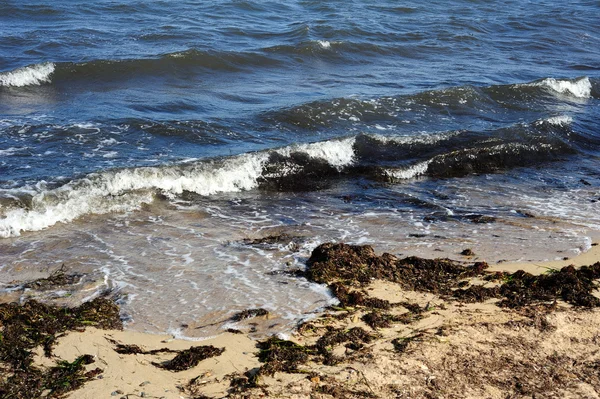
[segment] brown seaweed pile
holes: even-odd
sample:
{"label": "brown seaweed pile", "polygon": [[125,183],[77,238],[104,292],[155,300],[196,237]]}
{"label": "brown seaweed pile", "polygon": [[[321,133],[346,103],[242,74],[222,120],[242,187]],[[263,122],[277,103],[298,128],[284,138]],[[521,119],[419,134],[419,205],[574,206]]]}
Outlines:
{"label": "brown seaweed pile", "polygon": [[213,357],[220,356],[225,350],[225,348],[217,348],[211,345],[207,345],[205,346],[196,346],[185,350],[179,351],[177,355],[172,359],[163,363],[153,362],[151,363],[157,367],[172,371],[180,371],[187,370],[197,365],[201,361]]}
{"label": "brown seaweed pile", "polygon": [[92,355],[83,355],[71,363],[63,361],[57,362],[55,366],[47,369],[38,368],[33,363],[34,350],[39,347],[43,348],[46,356],[50,357],[52,353],[52,346],[60,335],[69,330],[79,330],[89,326],[105,329],[122,329],[122,323],[119,316],[119,310],[116,304],[107,298],[100,297],[74,308],[69,308],[47,305],[33,300],[21,305],[14,303],[0,304],[0,370],[0,398],[26,399],[43,397],[58,397],[81,386],[84,382],[103,372],[98,368],[87,373],[84,365],[93,363],[94,359]]}
{"label": "brown seaweed pile", "polygon": [[505,298],[499,304],[506,307],[518,307],[536,303],[562,300],[572,305],[591,308],[600,306],[600,299],[593,295],[593,291],[598,287],[594,280],[600,279],[600,262],[590,266],[584,266],[578,269],[572,266],[568,266],[558,270],[551,270],[546,274],[535,276],[523,271],[518,271],[506,277],[506,282],[500,287],[500,295]]}
{"label": "brown seaweed pile", "polygon": [[155,355],[163,353],[176,353],[177,355],[172,359],[163,363],[155,362],[151,362],[154,366],[172,371],[180,371],[187,370],[195,366],[201,361],[213,357],[220,356],[225,350],[225,348],[217,348],[211,345],[201,346],[197,346],[184,350],[175,350],[167,348],[163,348],[151,350],[146,350],[139,346],[134,344],[124,344],[112,339],[108,339],[114,346],[115,352],[128,355],[132,354]]}
{"label": "brown seaweed pile", "polygon": [[300,248],[300,244],[306,240],[306,237],[300,236],[295,236],[285,233],[278,234],[273,234],[263,237],[254,239],[246,238],[242,240],[242,244],[256,247],[264,249],[274,249],[281,245],[287,246],[289,250],[293,252],[297,252]]}
{"label": "brown seaweed pile", "polygon": [[373,329],[384,328],[388,328],[392,326],[392,323],[410,324],[421,319],[423,316],[419,313],[408,312],[400,315],[395,315],[378,311],[373,311],[362,316],[362,320]]}
{"label": "brown seaweed pile", "polygon": [[297,344],[291,341],[280,339],[276,337],[270,337],[269,339],[258,343],[257,346],[260,350],[258,357],[261,362],[265,363],[260,370],[261,374],[272,375],[276,372],[298,372],[298,365],[307,362],[310,355],[315,355],[316,351],[312,348]]}
{"label": "brown seaweed pile", "polygon": [[[401,259],[386,253],[377,257],[372,247],[341,244],[325,243],[316,248],[307,262],[308,268],[305,274],[307,278],[315,282],[328,284],[333,294],[337,296],[343,306],[360,306],[384,309],[389,308],[390,304],[378,299],[370,298],[365,293],[349,288],[363,286],[375,279],[387,280],[397,283],[402,289],[432,293],[452,297],[463,302],[480,302],[493,298],[501,299],[500,306],[514,308],[560,300],[575,306],[588,307],[600,307],[600,299],[592,294],[597,287],[596,280],[600,278],[600,262],[590,266],[584,266],[578,269],[571,266],[565,267],[560,270],[551,270],[545,274],[537,276],[521,271],[510,274],[485,272],[489,265],[481,261],[469,266],[447,259],[426,259],[415,257]],[[468,284],[465,279],[477,276],[489,279],[501,279],[502,285],[494,287],[486,287],[479,285],[472,285],[467,288],[461,288]]]}
{"label": "brown seaweed pile", "polygon": [[58,286],[62,286],[71,285],[78,283],[84,275],[77,273],[65,273],[68,271],[63,263],[60,268],[54,271],[46,278],[42,278],[22,284],[21,287],[25,289],[30,289],[41,290],[52,289]]}
{"label": "brown seaweed pile", "polygon": [[238,322],[246,319],[251,318],[262,316],[267,316],[269,313],[269,311],[265,309],[261,308],[256,308],[254,309],[247,309],[238,313],[234,314],[229,320],[231,321]]}
{"label": "brown seaweed pile", "polygon": [[342,244],[325,243],[316,248],[307,262],[308,269],[305,276],[314,282],[330,284],[338,280],[349,285],[364,285],[375,279],[388,280],[399,284],[405,290],[422,291],[440,294],[450,294],[453,287],[464,278],[482,275],[488,266],[482,262],[476,263],[472,266],[466,266],[447,259],[426,259],[415,257],[400,259],[388,253],[378,256],[370,245],[360,246]]}

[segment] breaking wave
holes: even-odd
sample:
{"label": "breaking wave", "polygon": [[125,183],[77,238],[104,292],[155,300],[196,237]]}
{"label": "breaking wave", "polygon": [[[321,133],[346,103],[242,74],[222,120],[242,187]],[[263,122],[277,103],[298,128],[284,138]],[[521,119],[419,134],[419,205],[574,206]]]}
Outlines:
{"label": "breaking wave", "polygon": [[154,57],[125,59],[98,59],[85,62],[49,62],[27,66],[0,73],[0,87],[20,87],[60,82],[68,84],[75,80],[88,80],[92,83],[100,81],[113,81],[125,79],[137,79],[147,76],[155,76],[172,75],[174,71],[198,72],[207,71],[236,72],[248,69],[276,67],[286,63],[298,63],[298,57],[333,57],[338,58],[357,51],[363,51],[362,46],[347,43],[317,40],[290,45],[277,46],[242,52],[190,49],[183,51],[158,55]]}
{"label": "breaking wave", "polygon": [[[313,164],[324,165],[334,170],[352,162],[353,152],[352,139],[302,145],[255,153],[250,153],[232,157],[213,159],[178,165],[122,169],[95,173],[53,189],[45,189],[41,183],[37,189],[4,190],[0,195],[4,197],[4,206],[0,205],[0,237],[18,236],[23,231],[37,231],[61,222],[69,222],[85,214],[101,214],[136,210],[144,203],[151,203],[157,193],[170,198],[189,192],[204,196],[225,192],[235,192],[252,189],[268,182],[270,178],[280,178],[301,173]],[[270,167],[272,174],[267,173]]]}
{"label": "breaking wave", "polygon": [[55,71],[55,64],[48,62],[49,63],[36,64],[16,69],[12,71],[4,72],[0,73],[0,86],[9,87],[20,87],[40,85],[44,83],[49,83],[51,80],[51,76]]}
{"label": "breaking wave", "polygon": [[340,179],[360,176],[382,182],[393,182],[425,176],[432,178],[460,177],[472,173],[491,173],[504,169],[550,161],[577,151],[569,141],[570,128],[562,119],[521,124],[491,132],[456,131],[427,134],[421,133],[410,136],[387,136],[365,134],[313,143],[308,143],[220,158],[215,158],[172,165],[116,169],[88,175],[53,188],[48,184],[38,184],[36,188],[7,189],[0,192],[0,237],[18,236],[23,231],[40,230],[61,222],[66,223],[87,214],[101,214],[132,211],[154,200],[157,195],[174,200],[187,193],[203,196],[256,189],[286,191],[296,191],[320,189]]}
{"label": "breaking wave", "polygon": [[450,114],[454,116],[492,114],[496,118],[500,115],[528,109],[537,105],[543,106],[547,104],[549,94],[558,100],[566,98],[579,99],[587,99],[596,95],[596,81],[584,76],[576,79],[563,79],[547,78],[537,81],[521,84],[499,85],[479,87],[469,85],[402,95],[366,99],[358,98],[338,98],[322,101],[315,101],[288,108],[265,112],[261,116],[264,122],[312,130],[321,129],[329,129],[336,126],[363,124],[399,125],[409,123],[428,115]]}
{"label": "breaking wave", "polygon": [[532,83],[532,85],[545,87],[557,93],[574,97],[587,99],[591,97],[592,89],[592,85],[590,80],[587,76],[575,79],[563,79],[547,78],[538,82]]}

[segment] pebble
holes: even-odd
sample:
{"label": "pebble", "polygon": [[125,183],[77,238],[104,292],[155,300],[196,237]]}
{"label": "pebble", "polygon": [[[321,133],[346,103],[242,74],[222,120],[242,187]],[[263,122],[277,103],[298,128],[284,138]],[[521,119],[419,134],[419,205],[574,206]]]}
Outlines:
{"label": "pebble", "polygon": [[124,392],[120,390],[115,390],[117,391],[113,391],[111,394],[111,396],[115,396],[121,394],[125,393]]}
{"label": "pebble", "polygon": [[139,386],[142,387],[147,385],[151,383],[149,381],[145,381],[141,383],[140,382]]}

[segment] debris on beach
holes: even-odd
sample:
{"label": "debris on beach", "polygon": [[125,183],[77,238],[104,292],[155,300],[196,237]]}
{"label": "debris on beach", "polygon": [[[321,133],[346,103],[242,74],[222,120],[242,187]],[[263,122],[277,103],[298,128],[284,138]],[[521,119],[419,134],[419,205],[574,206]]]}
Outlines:
{"label": "debris on beach", "polygon": [[300,248],[300,244],[306,240],[306,237],[302,236],[297,236],[286,233],[275,233],[262,237],[253,239],[249,238],[246,238],[241,241],[244,245],[252,246],[264,249],[269,249],[276,248],[281,245],[285,245],[289,250],[293,252],[297,252]]}
{"label": "debris on beach", "polygon": [[172,359],[168,361],[160,363],[158,362],[152,362],[153,365],[171,371],[180,371],[187,370],[198,365],[199,362],[203,360],[221,355],[225,350],[225,348],[219,348],[209,345],[203,346],[196,346],[185,350],[179,351],[177,355]]}
{"label": "debris on beach", "polygon": [[135,344],[123,344],[113,339],[106,338],[110,343],[114,345],[114,351],[120,354],[131,355],[156,355],[164,353],[174,353],[178,354],[173,359],[163,362],[151,362],[154,366],[172,371],[180,371],[187,370],[197,365],[200,361],[221,355],[225,350],[225,348],[216,348],[211,345],[197,346],[182,350],[175,350],[168,348],[164,348],[147,350]]}
{"label": "debris on beach", "polygon": [[[565,392],[581,397],[592,391],[600,392],[600,379],[593,372],[598,368],[597,325],[600,321],[600,300],[595,296],[600,272],[600,263],[579,268],[551,269],[537,276],[524,272],[489,272],[486,262],[465,263],[446,259],[401,258],[390,254],[377,255],[372,247],[328,243],[317,247],[308,261],[303,277],[326,285],[340,302],[316,318],[302,323],[291,337],[274,336],[256,342],[255,362],[232,373],[215,374],[215,367],[220,361],[202,363],[204,359],[235,353],[236,348],[220,344],[199,346],[178,350],[157,345],[150,349],[136,343],[125,344],[108,337],[109,350],[124,355],[149,356],[147,366],[177,372],[187,370],[195,376],[179,386],[181,394],[191,398],[210,398],[217,392],[232,398],[271,397],[366,398],[409,397],[463,397],[494,397],[493,392],[503,392],[515,396],[564,396]],[[33,364],[33,350],[42,348],[49,357],[58,336],[69,330],[79,330],[89,325],[105,328],[121,328],[118,309],[108,298],[99,298],[78,308],[57,308],[34,301],[24,303],[0,305],[0,398],[27,399],[41,397],[60,397],[103,373],[102,369],[86,366],[96,360],[90,354],[44,367]],[[269,315],[262,307],[238,312],[226,321],[239,321]],[[14,344],[17,336],[26,336],[25,347]],[[165,354],[174,354],[170,360],[165,360]],[[252,358],[252,349],[243,353]]]}
{"label": "debris on beach", "polygon": [[[292,342],[273,337],[259,344],[259,360],[264,363],[259,369],[234,377],[229,392],[234,398],[261,396],[293,397],[297,396],[358,398],[369,397],[493,397],[498,392],[516,396],[584,396],[592,392],[600,392],[600,380],[591,370],[597,370],[598,356],[588,350],[590,345],[597,349],[597,324],[600,320],[599,300],[594,294],[600,274],[600,263],[578,269],[568,267],[536,276],[520,271],[514,273],[488,272],[484,261],[468,265],[446,259],[399,258],[388,254],[377,256],[371,247],[328,243],[317,247],[307,263],[306,279],[328,285],[341,304],[315,320],[301,323]],[[370,294],[377,280],[389,282],[386,289],[405,293],[410,298],[422,298],[420,303],[405,300],[394,302]],[[376,331],[371,334],[361,327],[360,322]]]}
{"label": "debris on beach", "polygon": [[64,263],[59,268],[51,272],[49,276],[30,281],[22,282],[12,282],[7,285],[7,289],[20,291],[31,290],[42,291],[53,290],[59,287],[71,286],[80,283],[84,275],[80,273],[69,272]]}
{"label": "debris on beach", "polygon": [[464,256],[468,256],[470,257],[475,255],[475,254],[471,249],[467,248],[467,249],[462,250],[460,254]]}
{"label": "debris on beach", "polygon": [[265,309],[261,308],[256,308],[254,309],[248,309],[235,314],[228,320],[232,321],[237,322],[247,319],[262,316],[267,316],[269,315],[269,311]]}
{"label": "debris on beach", "polygon": [[41,347],[48,358],[52,357],[52,349],[58,337],[68,331],[81,330],[88,326],[92,326],[102,329],[122,329],[118,306],[111,300],[106,297],[100,297],[74,308],[68,308],[48,305],[32,300],[23,304],[11,303],[0,304],[0,378],[0,398],[31,399],[44,396],[49,398],[58,397],[81,386],[87,381],[102,373],[101,369],[86,371],[85,365],[95,362],[94,357],[88,354],[83,354],[72,362],[58,361],[54,366],[46,368],[39,367],[34,364],[34,351]]}
{"label": "debris on beach", "polygon": [[298,366],[308,361],[310,355],[316,354],[316,350],[298,344],[291,341],[280,339],[276,337],[270,337],[270,338],[257,344],[259,350],[258,359],[265,364],[260,368],[259,373],[266,375],[272,375],[276,372],[284,371],[285,372],[298,372]]}
{"label": "debris on beach", "polygon": [[[486,272],[488,265],[484,262],[477,262],[469,266],[447,259],[426,259],[415,257],[400,259],[390,254],[376,255],[372,247],[327,243],[316,248],[307,262],[308,268],[305,274],[308,279],[315,282],[328,284],[331,291],[340,301],[343,306],[361,306],[377,308],[390,308],[389,304],[382,303],[377,298],[370,298],[362,292],[349,287],[363,287],[375,279],[390,281],[398,284],[400,289],[451,296],[465,302],[482,302],[491,298],[501,299],[500,306],[514,308],[542,302],[561,300],[572,305],[586,307],[600,307],[600,299],[592,294],[597,287],[595,280],[600,279],[600,263],[579,268],[569,266],[537,276],[521,271],[510,274]],[[467,288],[462,288],[467,278],[480,277],[485,280],[498,280],[502,283],[498,286],[471,285]],[[472,250],[468,249],[468,253],[472,255]]]}

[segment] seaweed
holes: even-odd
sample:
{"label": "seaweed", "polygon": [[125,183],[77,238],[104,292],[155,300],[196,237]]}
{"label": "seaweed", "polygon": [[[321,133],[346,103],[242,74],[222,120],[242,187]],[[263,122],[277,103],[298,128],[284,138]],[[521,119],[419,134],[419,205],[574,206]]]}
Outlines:
{"label": "seaweed", "polygon": [[512,274],[504,273],[495,273],[487,276],[486,280],[502,280],[503,284],[498,287],[486,287],[475,285],[468,288],[455,290],[452,295],[463,302],[481,302],[491,298],[503,298],[498,304],[503,307],[514,308],[522,308],[526,306],[536,306],[542,303],[547,303],[561,300],[575,306],[592,308],[600,306],[600,299],[594,296],[591,292],[598,287],[595,282],[600,276],[600,262],[590,266],[582,266],[579,270],[572,266],[564,267],[560,270],[550,269],[547,273],[537,276],[520,270]]}
{"label": "seaweed", "polygon": [[107,338],[106,339],[115,346],[114,351],[120,354],[145,354],[153,355],[161,353],[179,353],[179,351],[166,348],[157,349],[153,350],[146,350],[139,346],[134,344],[123,344],[113,339]]}
{"label": "seaweed", "polygon": [[498,298],[500,294],[500,287],[484,287],[480,285],[474,285],[464,289],[459,289],[455,290],[452,294],[454,298],[458,299],[463,302],[469,303],[478,302],[483,302],[489,299],[494,298]]}
{"label": "seaweed", "polygon": [[331,329],[318,339],[314,347],[323,358],[323,363],[327,365],[333,365],[339,363],[340,359],[332,354],[333,347],[344,343],[346,347],[353,350],[358,350],[363,348],[365,343],[369,343],[376,337],[360,327],[355,327],[348,330],[346,329]]}
{"label": "seaweed", "polygon": [[[600,262],[590,266],[584,266],[578,269],[569,266],[538,276],[521,271],[510,274],[506,273],[487,273],[488,264],[484,262],[477,262],[470,266],[466,266],[448,259],[425,259],[417,257],[409,257],[401,259],[386,253],[377,257],[372,247],[329,243],[325,243],[316,248],[307,262],[308,269],[306,275],[308,279],[315,282],[328,284],[333,294],[338,297],[343,306],[361,306],[386,309],[390,306],[359,291],[353,291],[349,287],[353,285],[364,286],[373,279],[382,279],[397,283],[404,289],[450,296],[464,302],[480,302],[492,298],[503,299],[499,302],[500,306],[514,308],[554,301],[559,299],[575,306],[586,307],[600,307],[600,299],[593,295],[592,291],[597,288],[595,281],[600,278]],[[462,290],[465,284],[464,279],[479,276],[486,280],[504,282],[500,287],[486,287],[475,285]],[[386,322],[373,318],[374,325]]]}
{"label": "seaweed", "polygon": [[58,335],[68,330],[74,330],[81,329],[87,326],[93,326],[104,329],[122,329],[122,323],[119,316],[119,309],[114,302],[104,297],[100,297],[74,308],[67,308],[48,305],[32,300],[22,305],[14,303],[0,304],[0,323],[2,327],[2,340],[0,340],[0,360],[9,363],[14,369],[26,369],[31,364],[32,358],[31,350],[41,345],[45,348],[46,355],[50,357],[52,344]]}
{"label": "seaweed", "polygon": [[373,311],[362,316],[362,320],[373,329],[383,328],[387,328],[391,327],[392,323],[396,323],[409,324],[422,318],[421,312],[417,313],[409,312],[404,313],[400,315],[394,315],[387,313],[382,313],[377,311]]}
{"label": "seaweed", "polygon": [[201,346],[192,347],[188,349],[176,352],[179,353],[172,359],[163,363],[153,362],[151,363],[157,367],[172,371],[180,371],[187,370],[197,365],[201,361],[213,357],[220,356],[225,350],[225,348],[217,348],[211,345]]}
{"label": "seaweed", "polygon": [[249,372],[243,377],[235,382],[235,390],[251,387],[256,387],[261,376],[265,375],[272,376],[277,372],[300,373],[299,365],[304,364],[311,359],[315,361],[320,361],[324,364],[331,365],[338,363],[341,359],[333,355],[332,351],[335,346],[343,344],[348,348],[354,350],[361,350],[365,344],[370,342],[376,337],[359,327],[348,330],[331,328],[322,336],[318,340],[315,345],[306,346],[298,344],[292,341],[280,339],[274,336],[264,341],[257,342],[257,346],[260,350],[258,356],[260,362],[265,363],[255,372]]}
{"label": "seaweed", "polygon": [[303,346],[287,340],[283,340],[276,337],[270,337],[268,340],[260,342],[257,345],[260,350],[258,355],[260,362],[266,363],[259,369],[259,374],[272,375],[276,372],[297,372],[299,363],[304,363],[308,360],[310,355],[315,354],[315,350],[309,347]]}
{"label": "seaweed", "polygon": [[355,290],[350,290],[348,286],[340,282],[336,282],[328,285],[332,293],[340,302],[343,307],[354,307],[359,306],[382,309],[388,309],[392,306],[389,301],[370,297],[365,293]]}
{"label": "seaweed", "polygon": [[81,386],[85,382],[101,373],[99,368],[85,373],[85,365],[93,362],[94,358],[90,355],[83,355],[71,362],[60,361],[53,367],[46,369],[40,369],[33,364],[33,350],[41,346],[48,357],[52,356],[52,347],[57,338],[66,331],[82,329],[90,325],[105,329],[122,329],[118,306],[106,297],[100,297],[74,308],[68,308],[48,305],[32,300],[21,305],[14,303],[0,304],[0,362],[5,367],[4,377],[0,377],[0,398],[9,398],[24,399],[45,397],[58,397]]}
{"label": "seaweed", "polygon": [[305,240],[305,237],[299,236],[293,236],[286,233],[282,233],[280,234],[273,234],[263,237],[254,239],[246,238],[241,241],[243,245],[253,246],[265,249],[272,249],[275,245],[280,244],[287,244],[288,248],[293,252],[297,252],[300,248],[300,243]]}
{"label": "seaweed", "polygon": [[347,285],[364,285],[375,279],[387,280],[400,284],[404,289],[441,294],[451,294],[451,289],[456,286],[461,279],[485,274],[485,269],[489,266],[483,262],[476,263],[472,266],[466,266],[447,259],[427,259],[416,257],[410,257],[399,259],[393,255],[387,253],[377,256],[372,247],[341,244],[326,243],[316,247],[307,263],[308,268],[306,275],[309,280],[319,283],[331,284],[337,281],[342,281]]}
{"label": "seaweed", "polygon": [[467,249],[462,250],[460,254],[464,256],[474,256],[475,254],[471,249],[467,248]]}
{"label": "seaweed", "polygon": [[260,316],[265,316],[269,314],[269,311],[265,309],[261,308],[257,308],[253,309],[248,309],[235,314],[229,319],[231,321],[238,322],[245,319],[252,318]]}
{"label": "seaweed", "polygon": [[474,215],[466,215],[464,218],[472,222],[472,223],[481,224],[485,224],[497,222],[495,217],[477,214]]}
{"label": "seaweed", "polygon": [[337,385],[324,384],[316,388],[316,392],[324,394],[329,395],[336,399],[347,399],[378,398],[378,396],[370,392],[357,390],[351,390],[347,388]]}
{"label": "seaweed", "polygon": [[50,289],[59,286],[70,285],[75,284],[80,281],[83,275],[76,273],[67,274],[66,271],[67,269],[63,263],[60,268],[52,272],[48,278],[42,278],[25,283],[20,286],[24,289],[32,289],[41,290]]}
{"label": "seaweed", "polygon": [[405,337],[401,337],[393,339],[391,342],[393,346],[395,351],[399,353],[404,353],[408,347],[409,344],[413,341],[417,341],[421,340],[424,335],[423,333],[418,333],[416,334],[411,336]]}
{"label": "seaweed", "polygon": [[600,306],[600,300],[591,293],[597,287],[594,281],[600,278],[600,262],[590,266],[583,266],[579,270],[571,265],[550,273],[537,276],[532,275],[523,271],[518,271],[508,276],[507,280],[500,288],[501,296],[505,298],[500,302],[500,306],[512,308],[520,307],[534,303],[551,302],[560,299],[575,306],[592,308]]}

